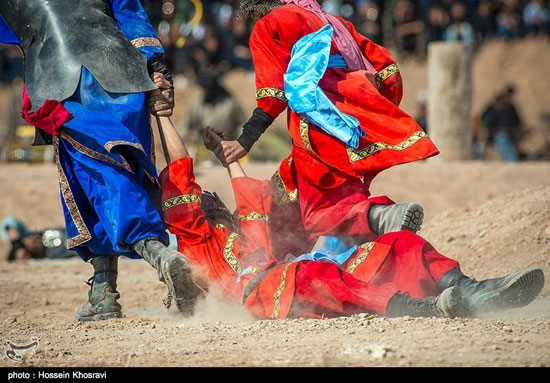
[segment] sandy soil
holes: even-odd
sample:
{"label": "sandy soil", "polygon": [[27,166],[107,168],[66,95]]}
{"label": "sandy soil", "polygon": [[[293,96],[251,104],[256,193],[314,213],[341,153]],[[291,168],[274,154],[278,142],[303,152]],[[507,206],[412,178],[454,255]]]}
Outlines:
{"label": "sandy soil", "polygon": [[[26,354],[24,366],[550,366],[550,291],[547,284],[540,296],[529,306],[501,315],[478,319],[424,319],[408,318],[390,319],[366,314],[325,320],[255,320],[240,307],[226,304],[211,295],[204,301],[193,318],[182,320],[174,307],[167,311],[162,304],[166,289],[156,278],[156,272],[143,261],[124,260],[120,262],[119,287],[125,318],[94,323],[73,322],[74,311],[85,301],[88,287],[83,283],[91,274],[91,267],[77,259],[62,261],[41,261],[16,264],[0,263],[0,336],[3,348],[7,339],[16,344],[28,344],[33,336],[41,339],[35,353]],[[527,267],[542,268],[548,278],[550,271],[550,163],[524,163],[515,165],[476,162],[443,164],[426,161],[391,169],[378,177],[372,187],[373,194],[387,194],[398,202],[414,199],[426,207],[426,219],[421,234],[443,253],[459,261],[465,273],[478,279],[503,275]],[[55,166],[0,165],[0,216],[13,215],[21,217],[36,229],[62,224]],[[198,169],[198,180],[206,189],[217,190],[227,202],[232,198],[223,169],[215,167]],[[277,164],[250,164],[246,168],[250,176],[269,178]],[[1,349],[0,366],[13,367],[14,363],[4,357],[5,350]],[[2,244],[0,254],[8,249]]]}

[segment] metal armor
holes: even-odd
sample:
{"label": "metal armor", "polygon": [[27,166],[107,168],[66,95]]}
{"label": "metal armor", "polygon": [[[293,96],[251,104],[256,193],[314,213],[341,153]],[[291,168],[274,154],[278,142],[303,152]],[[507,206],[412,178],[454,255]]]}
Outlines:
{"label": "metal armor", "polygon": [[113,93],[135,93],[148,91],[156,88],[148,75],[146,58],[130,42],[109,14],[110,10],[104,0],[0,0],[0,14],[8,25],[21,41],[21,48],[24,54],[24,75],[28,94],[32,102],[31,112],[39,108],[47,100],[63,101],[73,95],[79,84],[82,65],[88,69],[104,90]]}

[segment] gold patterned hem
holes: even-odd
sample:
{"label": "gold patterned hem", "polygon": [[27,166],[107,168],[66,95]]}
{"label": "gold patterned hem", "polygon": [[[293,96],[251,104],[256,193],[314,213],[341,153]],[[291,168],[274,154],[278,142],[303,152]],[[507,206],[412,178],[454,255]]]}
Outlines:
{"label": "gold patterned hem", "polygon": [[305,117],[301,116],[300,117],[300,136],[303,144],[306,149],[311,152],[313,151],[311,147],[310,141],[309,138],[309,122]]}
{"label": "gold patterned hem", "polygon": [[168,199],[162,202],[162,210],[165,211],[171,208],[182,204],[201,203],[201,199],[200,195],[196,194],[187,194],[183,195],[179,195]]}
{"label": "gold patterned hem", "polygon": [[79,234],[78,235],[67,239],[67,249],[71,249],[87,242],[92,239],[90,232],[86,225],[77,205],[69,183],[60,161],[59,150],[59,138],[55,136],[53,138],[54,150],[59,179],[61,194],[68,211]]}
{"label": "gold patterned hem", "polygon": [[159,39],[151,37],[140,37],[142,38],[138,38],[131,40],[132,45],[136,48],[154,46],[158,47],[162,47],[162,45]]}
{"label": "gold patterned hem", "polygon": [[382,142],[378,142],[374,143],[363,149],[355,149],[349,146],[347,147],[347,151],[350,162],[353,162],[361,160],[381,150],[388,150],[399,151],[404,150],[408,148],[418,142],[419,140],[429,136],[423,131],[417,131],[404,141],[398,144],[394,145],[389,144]]}
{"label": "gold patterned hem", "polygon": [[273,301],[274,299],[274,307],[273,311],[271,315],[271,319],[277,319],[278,316],[280,311],[281,296],[286,284],[286,278],[287,270],[292,263],[290,263],[285,266],[281,276],[281,280],[280,284],[278,288],[274,294]]}
{"label": "gold patterned hem", "polygon": [[126,160],[121,155],[122,163],[119,162],[105,154],[96,151],[92,149],[87,147],[74,139],[64,132],[61,133],[61,138],[68,142],[73,148],[82,154],[91,158],[109,163],[123,168],[134,175],[133,171],[130,167]]}
{"label": "gold patterned hem", "polygon": [[234,242],[239,236],[239,234],[232,232],[229,236],[223,251],[223,255],[225,259],[229,265],[238,276],[242,273],[242,268],[238,260],[233,253]]}
{"label": "gold patterned hem", "polygon": [[346,271],[350,274],[354,272],[357,267],[365,260],[374,247],[375,243],[373,242],[368,242],[358,247],[361,251],[357,258],[349,265]]}
{"label": "gold patterned hem", "polygon": [[269,97],[273,97],[283,101],[286,103],[287,101],[284,91],[276,88],[272,88],[266,87],[268,88],[262,88],[257,90],[256,93],[256,99],[260,99]]}
{"label": "gold patterned hem", "polygon": [[297,199],[297,189],[292,190],[294,191],[288,192],[280,175],[279,170],[277,170],[274,175],[273,178],[275,182],[277,189],[279,197],[283,202],[295,202]]}
{"label": "gold patterned hem", "polygon": [[258,212],[251,212],[250,214],[244,215],[237,215],[237,219],[239,220],[246,221],[257,221],[268,222],[270,218],[266,215]]}
{"label": "gold patterned hem", "polygon": [[375,80],[376,86],[379,90],[382,86],[384,81],[393,75],[399,72],[399,68],[398,67],[395,63],[388,66],[377,73],[375,75]]}
{"label": "gold patterned hem", "polygon": [[145,153],[145,151],[142,145],[140,144],[122,140],[117,140],[113,141],[110,141],[106,143],[105,142],[104,148],[109,152],[111,152],[112,148],[119,145],[125,145],[133,147]]}

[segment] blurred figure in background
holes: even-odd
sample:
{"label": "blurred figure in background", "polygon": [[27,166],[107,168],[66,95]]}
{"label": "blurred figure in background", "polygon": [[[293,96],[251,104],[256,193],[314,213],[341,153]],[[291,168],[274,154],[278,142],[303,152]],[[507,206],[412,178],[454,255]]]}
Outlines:
{"label": "blurred figure in background", "polygon": [[[206,71],[199,75],[197,82],[203,91],[203,96],[193,102],[188,112],[183,119],[181,135],[189,145],[191,151],[191,148],[200,150],[202,146],[202,136],[204,133],[203,129],[208,126],[215,127],[217,131],[221,131],[226,139],[233,140],[237,138],[242,126],[246,119],[245,112],[235,98],[222,85],[219,77]],[[200,152],[210,158],[210,154],[206,152]],[[198,160],[207,158],[199,158],[193,156]],[[201,157],[197,151],[198,157]]]}
{"label": "blurred figure in background", "polygon": [[452,22],[449,26],[445,31],[445,41],[452,42],[458,42],[473,43],[475,38],[474,31],[471,24],[466,21],[466,8],[465,4],[459,1],[454,1],[451,7],[451,18]]}
{"label": "blurred figure in background", "polygon": [[423,41],[425,28],[423,21],[419,19],[416,13],[415,5],[412,1],[406,0],[397,0],[393,12],[394,36],[394,42],[399,50],[405,53],[412,54],[422,54],[424,45]]}
{"label": "blurred figure in background", "polygon": [[519,144],[526,134],[526,132],[522,125],[521,119],[515,104],[514,96],[515,94],[515,88],[509,85],[504,92],[500,93],[482,115],[482,120],[483,128],[487,129],[487,139],[500,153],[502,160],[509,162],[515,162],[524,157],[519,150]]}
{"label": "blurred figure in background", "polygon": [[543,0],[531,0],[525,7],[523,13],[523,19],[527,35],[542,35],[550,33],[550,10],[548,6],[549,5],[545,5]]}
{"label": "blurred figure in background", "polygon": [[77,256],[76,252],[67,250],[66,241],[67,243],[66,233],[64,228],[52,228],[40,231],[32,231],[20,220],[14,217],[7,217],[2,221],[0,233],[2,240],[6,242],[10,242],[11,246],[6,259],[9,261],[19,261],[29,259],[42,259],[46,258],[53,259],[62,259]]}

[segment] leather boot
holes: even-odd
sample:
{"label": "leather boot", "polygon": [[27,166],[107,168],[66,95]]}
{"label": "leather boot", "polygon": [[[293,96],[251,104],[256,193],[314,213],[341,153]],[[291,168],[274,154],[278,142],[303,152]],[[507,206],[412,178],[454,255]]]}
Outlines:
{"label": "leather boot", "polygon": [[445,290],[438,297],[412,298],[407,294],[395,294],[388,303],[387,316],[392,317],[410,316],[413,317],[443,317],[447,318],[464,317],[468,317],[469,314],[466,303],[459,293],[458,289],[453,287]]}
{"label": "leather boot", "polygon": [[168,297],[164,304],[169,308],[173,298],[179,310],[183,315],[187,317],[192,315],[196,304],[199,298],[205,294],[193,281],[191,267],[187,258],[177,251],[168,247],[157,238],[148,238],[139,241],[133,245],[134,250],[146,261],[157,270],[159,280],[167,285],[168,289]]}
{"label": "leather boot", "polygon": [[453,269],[444,274],[438,283],[438,287],[440,290],[455,286],[459,288],[461,293],[465,298],[473,315],[478,316],[487,313],[500,311],[522,307],[532,302],[538,295],[541,291],[544,285],[544,275],[541,269],[529,268],[500,278],[496,278],[479,281],[470,278],[466,276],[458,269]]}
{"label": "leather boot", "polygon": [[424,215],[423,209],[419,204],[413,203],[409,203],[405,204],[381,205],[373,205],[369,210],[368,217],[371,230],[378,235],[380,235],[391,232],[406,230],[416,233],[421,227]]}
{"label": "leather boot", "polygon": [[76,312],[75,319],[79,321],[96,321],[122,317],[122,307],[116,300],[120,298],[120,294],[116,290],[116,286],[118,263],[118,257],[109,255],[95,256],[91,262],[94,268],[94,274],[88,283],[91,288],[88,294],[88,301]]}

